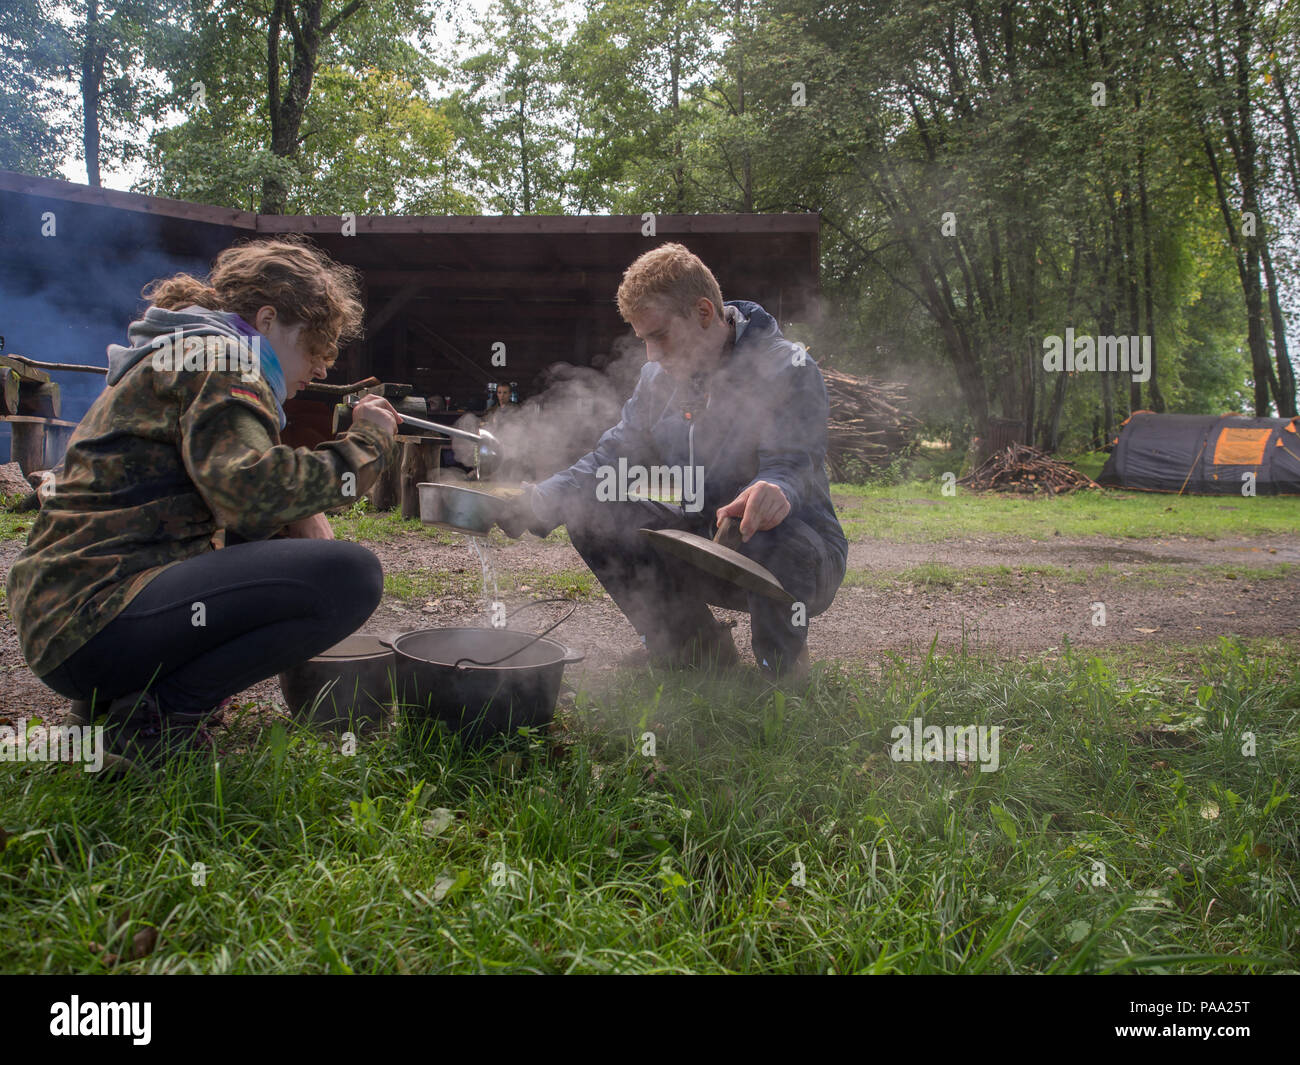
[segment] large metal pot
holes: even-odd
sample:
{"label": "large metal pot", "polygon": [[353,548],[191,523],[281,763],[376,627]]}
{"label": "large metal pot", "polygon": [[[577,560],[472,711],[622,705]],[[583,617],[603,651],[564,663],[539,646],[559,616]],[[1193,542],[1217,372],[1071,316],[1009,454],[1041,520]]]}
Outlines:
{"label": "large metal pot", "polygon": [[396,700],[394,652],[378,636],[357,632],[313,658],[279,674],[279,684],[291,714],[303,721],[321,728],[356,727],[377,724],[389,715]]}
{"label": "large metal pot", "polygon": [[584,655],[552,640],[515,630],[482,628],[446,628],[407,632],[392,639],[397,687],[402,707],[414,721],[439,721],[473,745],[495,737],[514,735],[519,728],[544,726],[552,720],[565,665],[581,661]]}

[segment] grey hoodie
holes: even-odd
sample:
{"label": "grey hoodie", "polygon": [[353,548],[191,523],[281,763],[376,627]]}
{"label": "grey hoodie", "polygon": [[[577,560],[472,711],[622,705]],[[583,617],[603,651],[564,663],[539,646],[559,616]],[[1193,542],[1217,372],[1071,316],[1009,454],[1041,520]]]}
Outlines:
{"label": "grey hoodie", "polygon": [[283,404],[286,394],[282,370],[270,344],[235,314],[193,305],[177,311],[150,306],[142,317],[128,327],[129,346],[110,344],[107,348],[109,370],[106,383],[112,387],[133,367],[146,357],[162,359],[168,357],[174,349],[178,358],[189,354],[193,357],[199,354],[195,347],[181,343],[185,338],[216,336],[243,342],[241,369],[245,370],[244,380],[251,380],[250,374],[264,378],[275,399],[281,430],[287,425]]}

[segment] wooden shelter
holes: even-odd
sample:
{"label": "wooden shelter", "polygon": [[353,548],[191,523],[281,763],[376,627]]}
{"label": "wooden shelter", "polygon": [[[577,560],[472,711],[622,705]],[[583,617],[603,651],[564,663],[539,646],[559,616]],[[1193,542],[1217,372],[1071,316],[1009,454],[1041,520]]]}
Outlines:
{"label": "wooden shelter", "polygon": [[587,365],[625,332],[614,299],[623,271],[639,254],[669,240],[686,244],[711,266],[727,298],[755,299],[783,322],[807,317],[818,288],[819,215],[658,215],[653,236],[645,236],[642,216],[401,217],[271,216],[91,187],[0,171],[0,330],[10,350],[36,358],[105,364],[104,345],[122,340],[126,325],[140,308],[139,289],[155,277],[182,270],[203,272],[218,250],[242,238],[281,233],[306,233],[337,259],[362,271],[367,309],[366,338],[342,353],[329,381],[340,382],[368,377],[413,384],[415,395],[451,397],[455,408],[482,409],[490,381],[515,381],[524,396],[545,367],[559,360]]}

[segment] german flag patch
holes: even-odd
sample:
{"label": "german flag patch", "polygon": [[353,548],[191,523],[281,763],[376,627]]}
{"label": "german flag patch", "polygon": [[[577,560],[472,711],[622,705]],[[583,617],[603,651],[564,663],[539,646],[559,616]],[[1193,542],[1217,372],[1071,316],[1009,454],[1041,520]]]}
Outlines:
{"label": "german flag patch", "polygon": [[238,387],[232,387],[229,394],[233,397],[238,397],[248,399],[258,403],[262,402],[257,393],[249,389]]}

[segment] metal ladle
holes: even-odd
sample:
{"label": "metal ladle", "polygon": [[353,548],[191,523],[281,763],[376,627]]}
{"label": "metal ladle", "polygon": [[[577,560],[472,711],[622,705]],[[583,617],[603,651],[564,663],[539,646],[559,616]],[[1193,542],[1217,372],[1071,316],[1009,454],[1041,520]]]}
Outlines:
{"label": "metal ladle", "polygon": [[[500,440],[486,429],[481,429],[475,433],[400,413],[398,413],[399,422],[472,442],[477,446],[477,465],[484,473],[489,474],[500,464],[504,450]],[[346,401],[349,408],[355,408],[360,401],[354,393],[348,396]]]}

